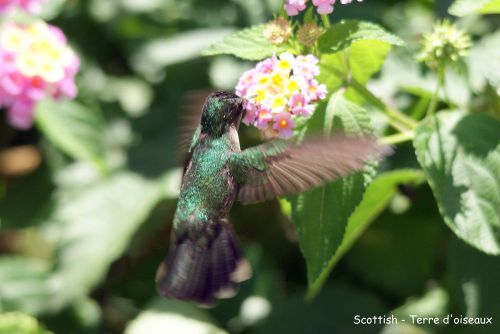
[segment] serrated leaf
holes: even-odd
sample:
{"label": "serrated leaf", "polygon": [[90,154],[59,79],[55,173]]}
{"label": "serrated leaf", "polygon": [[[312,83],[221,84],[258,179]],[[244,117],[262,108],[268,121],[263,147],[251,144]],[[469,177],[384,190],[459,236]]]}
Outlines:
{"label": "serrated leaf", "polygon": [[418,185],[424,181],[425,177],[422,171],[409,169],[407,170],[397,170],[385,173],[379,176],[369,184],[361,202],[349,218],[345,232],[341,244],[335,252],[329,259],[327,265],[314,283],[309,286],[309,297],[314,297],[319,291],[333,268],[344,255],[353,245],[370,225],[387,206],[392,198],[396,194],[398,185],[403,184],[407,184]]}
{"label": "serrated leaf", "polygon": [[500,0],[456,0],[449,9],[449,13],[453,15],[461,17],[473,14],[500,14]]}
{"label": "serrated leaf", "polygon": [[[374,173],[373,168],[367,167],[364,172],[359,172],[308,192],[292,197],[292,218],[296,228],[301,250],[306,260],[308,281],[311,288],[322,284],[318,281],[328,267],[328,262],[335,253],[342,241],[349,216],[361,200],[366,186],[370,181]],[[306,131],[306,135],[320,132],[329,133],[334,129],[339,129],[349,134],[365,134],[371,132],[370,118],[364,109],[346,99],[341,91],[331,96],[325,113],[316,112]]]}
{"label": "serrated leaf", "polygon": [[284,45],[276,46],[271,44],[264,36],[265,24],[238,31],[226,37],[222,40],[213,44],[203,51],[201,55],[209,56],[223,54],[231,54],[242,59],[253,60],[260,60],[271,56],[276,53],[286,52],[286,48]]}
{"label": "serrated leaf", "polygon": [[380,70],[391,47],[390,45],[384,42],[369,40],[363,40],[355,43],[347,50],[340,51],[334,54],[325,55],[321,58],[320,65],[320,74],[318,78],[319,81],[325,83],[330,91],[334,91],[338,89],[345,83],[349,83],[350,78],[354,78],[357,81],[362,84],[366,83],[371,77]]}
{"label": "serrated leaf", "polygon": [[99,111],[94,109],[86,108],[76,102],[68,101],[58,101],[46,100],[38,104],[36,112],[36,125],[45,136],[57,147],[74,158],[79,159],[88,160],[101,167],[103,166],[104,144],[104,130],[105,122]]}
{"label": "serrated leaf", "polygon": [[494,118],[481,114],[464,115],[458,112],[442,113],[425,121],[418,126],[414,142],[417,158],[424,170],[446,224],[457,236],[478,249],[489,254],[500,254],[500,136],[500,122]]}
{"label": "serrated leaf", "polygon": [[[397,36],[387,31],[379,25],[369,22],[353,20],[344,20],[334,25],[324,33],[318,42],[318,46],[321,52],[326,53],[335,53],[345,49],[357,42],[365,40],[379,41],[391,45],[404,45],[404,42]],[[371,53],[365,53],[366,57]]]}

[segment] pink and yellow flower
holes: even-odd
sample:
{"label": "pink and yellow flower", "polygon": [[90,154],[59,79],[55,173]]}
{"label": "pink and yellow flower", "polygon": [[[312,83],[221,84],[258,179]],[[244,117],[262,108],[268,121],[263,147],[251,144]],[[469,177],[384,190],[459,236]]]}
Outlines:
{"label": "pink and yellow flower", "polygon": [[326,85],[318,83],[315,78],[319,73],[318,59],[314,55],[295,56],[290,53],[283,54],[266,59],[257,64],[255,68],[243,73],[236,87],[236,93],[247,99],[246,112],[242,122],[246,124],[251,124],[260,129],[264,130],[267,134],[272,133],[283,138],[288,138],[292,135],[295,124],[294,119],[298,117],[308,118],[313,114],[316,102],[326,97]]}
{"label": "pink and yellow flower", "polygon": [[0,107],[7,108],[7,119],[12,126],[21,129],[30,128],[32,124],[34,108],[38,102],[46,97],[57,99],[62,97],[73,98],[77,95],[77,89],[74,78],[79,69],[80,64],[79,59],[72,49],[68,46],[64,33],[58,28],[40,21],[29,24],[20,24],[8,23],[0,26]]}

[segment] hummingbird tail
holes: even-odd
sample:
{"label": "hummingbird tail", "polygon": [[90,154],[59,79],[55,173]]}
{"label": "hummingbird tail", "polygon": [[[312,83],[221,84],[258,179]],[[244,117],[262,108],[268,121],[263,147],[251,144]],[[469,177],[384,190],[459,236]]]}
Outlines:
{"label": "hummingbird tail", "polygon": [[216,299],[232,297],[235,293],[238,283],[248,279],[251,275],[250,265],[244,257],[235,233],[227,218],[205,224],[197,231],[192,231],[174,239],[170,247],[169,254],[159,267],[156,277],[157,290],[162,296],[173,299],[193,301],[208,306],[215,303]]}

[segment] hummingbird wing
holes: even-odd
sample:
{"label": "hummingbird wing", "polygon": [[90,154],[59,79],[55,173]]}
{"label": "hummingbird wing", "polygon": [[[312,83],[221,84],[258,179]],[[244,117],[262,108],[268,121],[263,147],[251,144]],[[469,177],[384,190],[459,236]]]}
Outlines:
{"label": "hummingbird wing", "polygon": [[177,121],[178,126],[177,131],[178,138],[177,139],[177,154],[180,164],[182,161],[185,170],[191,157],[193,144],[196,143],[200,133],[200,125],[202,112],[206,97],[210,94],[211,90],[196,90],[187,92],[181,97],[180,108],[180,114]]}
{"label": "hummingbird wing", "polygon": [[282,140],[276,140],[235,153],[230,157],[230,164],[236,179],[240,184],[238,199],[244,203],[254,203],[271,199],[277,196],[288,195],[305,191],[361,169],[367,161],[373,159],[377,160],[388,153],[388,147],[379,145],[374,136],[356,137],[351,137],[343,135],[335,135],[328,138],[315,138],[307,139],[301,144],[295,144],[291,142]]}

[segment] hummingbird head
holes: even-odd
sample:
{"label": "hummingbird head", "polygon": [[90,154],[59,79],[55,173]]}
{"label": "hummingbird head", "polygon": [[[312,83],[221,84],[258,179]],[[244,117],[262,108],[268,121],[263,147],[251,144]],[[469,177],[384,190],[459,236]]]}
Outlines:
{"label": "hummingbird head", "polygon": [[203,109],[201,123],[203,132],[213,134],[221,134],[227,131],[232,126],[238,128],[244,111],[245,99],[231,92],[225,91],[218,91],[209,95],[206,100]]}

